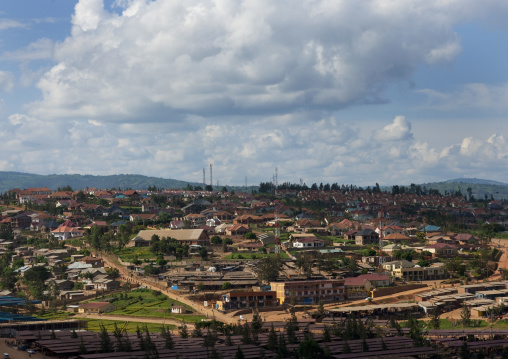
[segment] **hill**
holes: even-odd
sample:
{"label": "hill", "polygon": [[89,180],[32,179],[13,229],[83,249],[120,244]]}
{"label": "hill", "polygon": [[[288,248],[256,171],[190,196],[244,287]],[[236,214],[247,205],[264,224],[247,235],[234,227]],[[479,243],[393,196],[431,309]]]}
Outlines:
{"label": "hill", "polygon": [[473,178],[460,178],[458,179],[453,179],[445,181],[443,182],[448,183],[460,183],[475,184],[496,185],[504,186],[508,186],[508,184],[506,183],[490,180],[481,179]]}
{"label": "hill", "polygon": [[448,180],[443,182],[425,183],[420,185],[429,189],[437,189],[443,194],[446,192],[453,193],[460,189],[463,195],[468,195],[468,188],[471,188],[472,194],[476,199],[484,199],[486,195],[489,200],[492,196],[496,200],[508,200],[508,184],[500,182],[480,179],[463,178],[461,179]]}
{"label": "hill", "polygon": [[[102,176],[72,174],[70,175],[43,175],[15,172],[8,172],[0,171],[0,194],[12,189],[17,188],[24,189],[32,187],[46,187],[55,190],[60,187],[69,186],[77,190],[89,187],[104,188],[118,188],[125,189],[129,188],[138,189],[145,189],[149,186],[155,186],[159,188],[172,189],[185,188],[189,182],[182,181],[178,180],[127,174]],[[191,185],[196,186],[202,186],[202,184],[192,182]]]}

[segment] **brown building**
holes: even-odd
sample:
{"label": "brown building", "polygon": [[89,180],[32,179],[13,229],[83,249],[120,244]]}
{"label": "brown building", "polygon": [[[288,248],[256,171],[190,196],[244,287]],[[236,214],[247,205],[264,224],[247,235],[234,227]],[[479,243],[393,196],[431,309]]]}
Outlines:
{"label": "brown building", "polygon": [[345,293],[344,280],[307,280],[305,281],[279,282],[271,282],[270,285],[272,290],[276,291],[277,299],[280,304],[290,300],[292,297],[296,298],[298,304],[317,304],[320,300],[324,303],[336,302],[343,301],[345,297]]}
{"label": "brown building", "polygon": [[222,310],[234,309],[247,308],[270,307],[278,305],[275,291],[252,291],[248,292],[230,292],[222,295],[222,301],[217,301],[217,309]]}

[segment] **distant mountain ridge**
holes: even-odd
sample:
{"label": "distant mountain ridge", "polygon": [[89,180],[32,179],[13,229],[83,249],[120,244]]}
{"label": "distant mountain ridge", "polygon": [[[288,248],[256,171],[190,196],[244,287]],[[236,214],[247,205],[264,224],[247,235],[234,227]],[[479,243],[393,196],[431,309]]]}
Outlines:
{"label": "distant mountain ridge", "polygon": [[36,188],[45,187],[54,190],[60,187],[69,186],[77,190],[91,187],[107,189],[112,188],[118,188],[125,189],[129,188],[136,189],[147,189],[149,185],[167,189],[175,189],[184,188],[189,184],[196,186],[202,186],[203,183],[189,182],[178,180],[127,174],[100,176],[89,175],[69,174],[59,175],[55,174],[49,175],[41,175],[25,173],[0,171],[0,194],[15,188],[24,189],[32,187]]}
{"label": "distant mountain ridge", "polygon": [[490,180],[481,179],[473,178],[461,178],[457,179],[453,179],[444,181],[446,183],[459,183],[480,184],[497,185],[504,186],[508,186],[508,184],[506,183]]}
{"label": "distant mountain ridge", "polygon": [[485,195],[489,199],[493,198],[496,200],[508,200],[508,184],[496,181],[490,180],[471,178],[460,178],[458,179],[452,179],[441,182],[427,183],[421,184],[422,187],[426,187],[428,189],[438,189],[443,195],[445,192],[452,193],[460,190],[464,196],[469,196],[467,189],[471,187],[473,197],[477,199],[484,199]]}

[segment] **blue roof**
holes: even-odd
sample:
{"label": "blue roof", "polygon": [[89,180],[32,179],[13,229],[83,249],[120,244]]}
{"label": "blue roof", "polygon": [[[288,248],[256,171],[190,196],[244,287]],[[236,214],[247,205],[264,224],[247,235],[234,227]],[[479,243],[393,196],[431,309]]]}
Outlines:
{"label": "blue roof", "polygon": [[[0,296],[0,306],[11,306],[20,305],[22,306],[26,304],[25,298],[21,298],[9,296]],[[31,302],[34,304],[38,304],[42,302],[39,300],[32,300]],[[1,311],[0,314],[2,313]]]}
{"label": "blue roof", "polygon": [[30,316],[26,316],[18,314],[14,314],[5,312],[0,312],[0,322],[21,321],[41,321],[45,319],[43,319]]}
{"label": "blue roof", "polygon": [[435,232],[440,230],[442,228],[434,225],[429,225],[424,228],[424,231],[431,232]]}

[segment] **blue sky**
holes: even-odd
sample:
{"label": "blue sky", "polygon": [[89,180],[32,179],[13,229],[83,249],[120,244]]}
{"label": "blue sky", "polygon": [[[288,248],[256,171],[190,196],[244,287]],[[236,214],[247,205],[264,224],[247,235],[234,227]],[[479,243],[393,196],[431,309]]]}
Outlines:
{"label": "blue sky", "polygon": [[0,170],[45,174],[54,173],[108,174],[131,173],[201,182],[202,169],[214,164],[214,179],[222,184],[253,184],[270,180],[277,166],[280,181],[328,182],[389,185],[438,181],[465,176],[506,181],[508,165],[507,119],[508,101],[508,72],[505,65],[508,52],[507,2],[499,0],[408,1],[404,0],[328,1],[204,0],[80,0],[20,0],[0,3]]}

